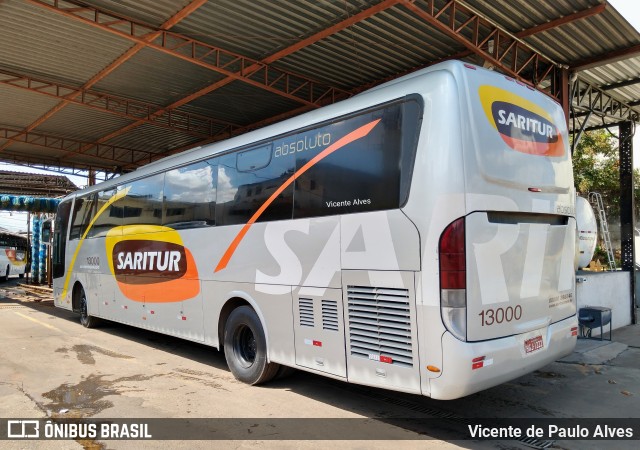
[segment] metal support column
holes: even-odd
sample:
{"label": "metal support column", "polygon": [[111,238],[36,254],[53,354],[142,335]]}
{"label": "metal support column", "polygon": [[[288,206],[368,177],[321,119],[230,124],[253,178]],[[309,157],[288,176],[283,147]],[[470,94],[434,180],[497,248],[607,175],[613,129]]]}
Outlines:
{"label": "metal support column", "polygon": [[560,94],[559,100],[564,112],[567,128],[569,129],[570,124],[569,124],[571,101],[571,91],[570,86],[569,71],[565,68],[561,68],[559,76],[557,82],[559,83],[559,87],[557,90]]}
{"label": "metal support column", "polygon": [[622,260],[622,270],[628,271],[630,275],[631,305],[631,320],[633,324],[637,323],[636,311],[635,288],[635,269],[634,246],[634,230],[635,226],[634,207],[633,158],[633,152],[632,137],[633,123],[629,121],[625,121],[619,125],[619,148],[620,170],[620,209]]}

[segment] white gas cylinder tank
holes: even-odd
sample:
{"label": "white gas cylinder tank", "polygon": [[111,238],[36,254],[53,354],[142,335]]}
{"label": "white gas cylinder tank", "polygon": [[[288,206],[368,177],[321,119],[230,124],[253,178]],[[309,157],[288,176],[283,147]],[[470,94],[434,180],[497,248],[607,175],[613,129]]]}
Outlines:
{"label": "white gas cylinder tank", "polygon": [[586,198],[577,196],[576,201],[576,218],[578,233],[578,245],[577,249],[578,255],[578,267],[582,268],[587,266],[591,260],[595,251],[597,240],[597,223],[595,214],[592,207]]}

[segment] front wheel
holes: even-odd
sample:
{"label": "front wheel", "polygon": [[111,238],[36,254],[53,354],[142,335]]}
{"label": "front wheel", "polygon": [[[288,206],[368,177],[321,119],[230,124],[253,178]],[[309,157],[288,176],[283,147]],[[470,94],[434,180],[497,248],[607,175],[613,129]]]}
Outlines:
{"label": "front wheel", "polygon": [[224,334],[224,348],[226,361],[234,377],[240,381],[252,385],[260,384],[271,380],[277,373],[279,368],[278,364],[267,362],[267,350],[265,334],[259,318],[254,310],[248,306],[240,306],[231,312],[226,324]]}
{"label": "front wheel", "polygon": [[89,315],[87,302],[86,295],[83,288],[79,288],[78,293],[79,297],[80,315],[80,322],[83,327],[88,328],[92,328],[96,326],[98,322],[98,319],[94,317]]}

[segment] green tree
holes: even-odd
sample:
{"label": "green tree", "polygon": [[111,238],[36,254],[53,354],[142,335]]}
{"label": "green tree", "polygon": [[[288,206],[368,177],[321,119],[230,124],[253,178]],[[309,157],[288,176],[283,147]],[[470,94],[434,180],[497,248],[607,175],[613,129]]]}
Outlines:
{"label": "green tree", "polygon": [[[608,218],[618,218],[620,213],[620,186],[618,140],[605,130],[598,130],[584,133],[573,154],[574,177],[576,189],[579,195],[586,197],[589,192],[599,192],[602,196]],[[634,169],[634,198],[636,198],[636,215],[637,217],[640,200],[640,173],[639,169]]]}

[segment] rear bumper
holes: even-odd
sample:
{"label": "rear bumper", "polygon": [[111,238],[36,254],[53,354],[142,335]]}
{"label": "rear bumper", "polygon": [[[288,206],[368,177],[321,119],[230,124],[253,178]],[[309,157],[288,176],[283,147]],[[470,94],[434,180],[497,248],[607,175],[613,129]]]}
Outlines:
{"label": "rear bumper", "polygon": [[[579,326],[575,315],[537,331],[543,335],[544,347],[529,353],[524,352],[524,340],[535,333],[530,333],[475,343],[461,342],[446,331],[442,336],[443,358],[443,371],[440,377],[430,379],[430,389],[432,398],[445,400],[459,398],[489,388],[527,374],[571,353],[575,347],[577,336],[572,336],[572,328]],[[483,367],[473,368],[473,359],[485,356]]]}

